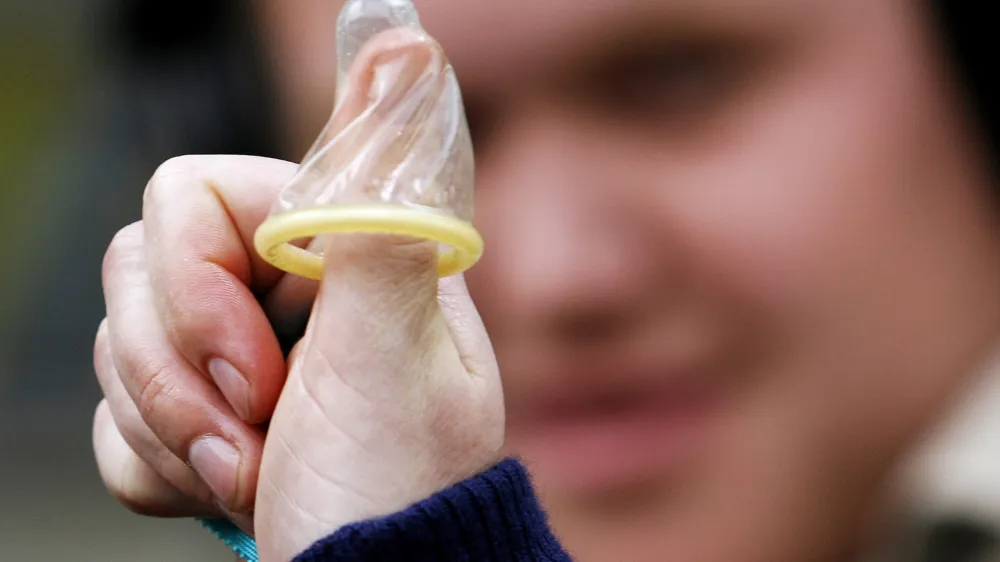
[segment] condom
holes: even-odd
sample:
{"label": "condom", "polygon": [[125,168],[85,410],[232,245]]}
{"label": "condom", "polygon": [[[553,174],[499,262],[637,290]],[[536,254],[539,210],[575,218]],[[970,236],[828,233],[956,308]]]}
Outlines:
{"label": "condom", "polygon": [[406,235],[439,243],[438,273],[442,277],[465,271],[478,261],[483,251],[483,240],[473,225],[474,161],[472,145],[457,78],[440,45],[422,27],[416,9],[409,0],[348,0],[337,18],[338,81],[332,116],[288,184],[282,188],[265,222],[255,232],[255,248],[266,261],[289,273],[315,279],[322,277],[323,256],[316,237],[329,234],[362,233]]}

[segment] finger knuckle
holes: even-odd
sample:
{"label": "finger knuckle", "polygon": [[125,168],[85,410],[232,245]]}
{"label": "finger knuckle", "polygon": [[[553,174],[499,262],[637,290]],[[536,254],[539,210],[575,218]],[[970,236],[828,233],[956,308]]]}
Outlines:
{"label": "finger knuckle", "polygon": [[119,230],[113,237],[105,253],[102,264],[102,274],[105,281],[112,276],[124,265],[140,260],[143,241],[143,230],[142,221],[137,221]]}
{"label": "finger knuckle", "polygon": [[109,326],[107,316],[100,321],[95,338],[95,349],[102,349],[109,344]]}
{"label": "finger knuckle", "polygon": [[206,156],[198,155],[184,155],[172,157],[160,164],[154,172],[147,184],[143,194],[143,207],[156,206],[163,196],[175,192],[174,186],[178,183],[175,179],[188,175],[194,170],[200,168]]}
{"label": "finger knuckle", "polygon": [[110,414],[109,405],[106,399],[102,399],[99,403],[94,412],[92,424],[92,438],[95,454],[99,455],[102,443],[100,437],[104,432],[104,426],[110,419]]}
{"label": "finger knuckle", "polygon": [[105,317],[100,323],[95,336],[93,351],[93,357],[95,371],[99,377],[103,366],[102,363],[103,358],[109,355],[110,343],[110,337],[107,317]]}
{"label": "finger knuckle", "polygon": [[172,369],[168,366],[158,361],[147,361],[139,367],[139,380],[142,381],[136,396],[136,405],[143,419],[151,428],[156,426],[156,422],[163,416],[170,418],[170,404],[175,401],[177,388]]}

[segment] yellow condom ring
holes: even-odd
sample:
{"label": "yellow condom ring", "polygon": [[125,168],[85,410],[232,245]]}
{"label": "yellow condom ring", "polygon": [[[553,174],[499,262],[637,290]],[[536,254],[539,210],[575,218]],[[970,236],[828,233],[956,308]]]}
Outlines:
{"label": "yellow condom ring", "polygon": [[256,229],[254,242],[257,252],[270,264],[289,273],[317,280],[323,276],[323,256],[290,244],[293,240],[314,238],[321,235],[341,233],[375,233],[410,236],[439,242],[448,248],[439,256],[438,273],[441,278],[466,271],[478,262],[483,252],[483,238],[469,222],[447,215],[390,204],[366,204],[362,205],[324,205],[272,215]]}

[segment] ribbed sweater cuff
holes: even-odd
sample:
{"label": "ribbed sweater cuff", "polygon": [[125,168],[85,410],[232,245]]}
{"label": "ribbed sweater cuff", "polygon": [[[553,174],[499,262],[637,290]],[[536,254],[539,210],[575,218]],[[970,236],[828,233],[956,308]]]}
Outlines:
{"label": "ribbed sweater cuff", "polygon": [[571,560],[552,534],[523,465],[515,459],[506,459],[487,471],[440,492],[431,497],[395,514],[350,525],[319,541],[295,558],[293,562],[431,561],[440,562],[462,561],[493,562],[567,562]]}

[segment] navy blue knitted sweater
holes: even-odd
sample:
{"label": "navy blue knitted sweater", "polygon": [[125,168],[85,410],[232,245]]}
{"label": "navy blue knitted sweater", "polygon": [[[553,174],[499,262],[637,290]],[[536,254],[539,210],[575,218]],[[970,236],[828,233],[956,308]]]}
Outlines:
{"label": "navy blue knitted sweater", "polygon": [[507,459],[485,472],[462,482],[400,512],[384,517],[350,525],[319,541],[295,558],[293,562],[391,562],[396,561],[475,562],[570,562],[570,557],[559,544],[551,531],[523,466],[516,459]]}

